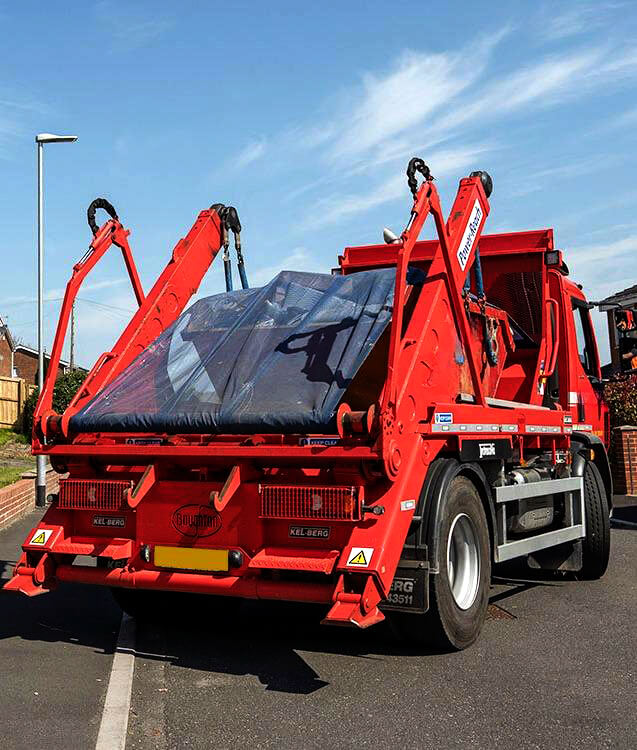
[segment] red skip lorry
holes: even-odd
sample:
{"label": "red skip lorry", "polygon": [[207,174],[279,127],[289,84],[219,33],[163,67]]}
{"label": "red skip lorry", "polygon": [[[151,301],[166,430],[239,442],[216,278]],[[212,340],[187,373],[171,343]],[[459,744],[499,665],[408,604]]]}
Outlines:
{"label": "red skip lorry", "polygon": [[[600,394],[600,363],[587,301],[554,244],[552,229],[483,236],[493,182],[485,171],[463,178],[446,222],[429,168],[416,157],[406,171],[413,199],[409,221],[400,238],[385,230],[385,244],[346,248],[331,275],[284,271],[263,288],[248,289],[236,210],[218,203],[201,213],[149,293],[143,292],[124,229],[111,204],[100,198],[88,208],[93,239],[67,286],[46,381],[34,415],[33,452],[48,457],[63,479],[40,523],[29,534],[7,589],[33,596],[70,582],[108,586],[124,610],[134,612],[144,590],[202,593],[222,611],[235,597],[321,603],[326,624],[365,628],[388,618],[403,638],[461,650],[476,641],[485,618],[493,564],[524,557],[532,568],[575,572],[580,578],[599,578],[607,570],[612,486],[607,454],[608,416]],[[52,393],[73,299],[86,275],[112,244],[121,248],[139,307],[112,350],[101,355],[67,410],[60,415],[52,411]],[[219,250],[223,249],[228,292],[186,305]],[[234,234],[243,289],[231,291],[229,232]],[[438,240],[417,241],[428,215],[436,224]],[[97,207],[111,216],[100,228],[94,220]],[[96,557],[95,565],[80,564],[78,556]]]}

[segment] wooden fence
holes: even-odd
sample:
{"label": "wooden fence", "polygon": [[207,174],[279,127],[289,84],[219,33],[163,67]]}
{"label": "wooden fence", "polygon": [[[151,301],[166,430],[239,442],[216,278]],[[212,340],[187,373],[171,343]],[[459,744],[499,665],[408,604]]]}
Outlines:
{"label": "wooden fence", "polygon": [[28,385],[24,379],[16,378],[0,377],[0,428],[11,428],[16,424],[22,412],[26,400],[29,394],[34,390],[34,386]]}

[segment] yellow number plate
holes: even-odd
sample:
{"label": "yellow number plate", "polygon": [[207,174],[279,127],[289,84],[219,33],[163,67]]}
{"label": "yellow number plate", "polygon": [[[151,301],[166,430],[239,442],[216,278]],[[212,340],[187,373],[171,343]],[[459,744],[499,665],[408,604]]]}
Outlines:
{"label": "yellow number plate", "polygon": [[154,566],[176,569],[211,571],[228,571],[228,550],[222,550],[178,547],[162,546],[157,545],[154,549]]}

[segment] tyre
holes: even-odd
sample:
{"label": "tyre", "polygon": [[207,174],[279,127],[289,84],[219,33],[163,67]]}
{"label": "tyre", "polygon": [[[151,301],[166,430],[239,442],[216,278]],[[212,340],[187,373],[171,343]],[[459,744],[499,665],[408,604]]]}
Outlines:
{"label": "tyre", "polygon": [[[136,589],[131,589],[120,587],[109,587],[113,599],[123,612],[136,619],[151,615],[151,613],[157,609],[157,605],[160,599],[161,592]],[[111,570],[122,566],[125,561],[115,561],[111,559],[98,557],[96,563],[98,568]]]}
{"label": "tyre", "polygon": [[608,566],[610,550],[610,530],[609,507],[607,493],[600,473],[596,465],[592,461],[587,461],[583,472],[586,535],[583,541],[582,558],[583,556],[582,576],[587,579],[597,579],[603,576]]}
{"label": "tyre", "polygon": [[130,616],[136,619],[142,619],[146,617],[151,617],[156,611],[158,603],[158,594],[155,592],[117,587],[111,587],[110,591],[114,600],[123,611]]}
{"label": "tyre", "polygon": [[[136,619],[164,620],[169,621],[175,617],[179,619],[185,608],[189,607],[201,617],[215,617],[219,615],[236,615],[241,607],[241,599],[235,597],[200,594],[190,594],[177,592],[119,587],[109,587],[112,597],[123,612]],[[102,558],[97,558],[97,567],[111,569],[118,566],[113,560]]]}
{"label": "tyre", "polygon": [[450,482],[441,512],[439,548],[439,574],[430,576],[429,610],[424,614],[393,613],[399,617],[392,618],[400,637],[413,643],[430,645],[445,650],[461,650],[470,646],[477,640],[486,616],[488,601],[491,571],[491,558],[488,525],[481,499],[474,484],[465,477],[457,476]]}

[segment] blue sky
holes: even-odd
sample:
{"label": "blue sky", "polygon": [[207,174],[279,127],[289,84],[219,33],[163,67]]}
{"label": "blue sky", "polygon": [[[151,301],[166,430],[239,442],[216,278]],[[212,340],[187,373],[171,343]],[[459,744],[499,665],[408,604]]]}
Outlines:
{"label": "blue sky", "polygon": [[[420,154],[432,168],[447,211],[461,177],[476,169],[488,169],[495,183],[487,232],[555,227],[558,246],[565,249],[572,276],[593,300],[637,282],[636,155],[637,105],[637,2],[554,3],[366,2],[304,4],[295,2],[174,3],[101,1],[67,2],[42,12],[40,2],[0,3],[0,174],[0,251],[5,262],[0,285],[0,313],[23,343],[35,344],[35,133],[45,131],[78,133],[79,142],[46,147],[46,340],[50,347],[63,290],[71,269],[91,240],[84,213],[94,196],[109,197],[132,232],[131,243],[145,288],[149,288],[200,210],[217,201],[236,205],[242,218],[244,249],[251,283],[264,283],[282,268],[329,271],[344,246],[378,241],[385,224],[400,232],[411,205],[403,173],[409,157]],[[113,254],[87,281],[78,304],[77,359],[86,366],[112,345],[134,306],[120,258]],[[218,258],[201,286],[204,295],[223,290],[222,264]],[[598,330],[607,361],[605,322],[598,316]]]}

